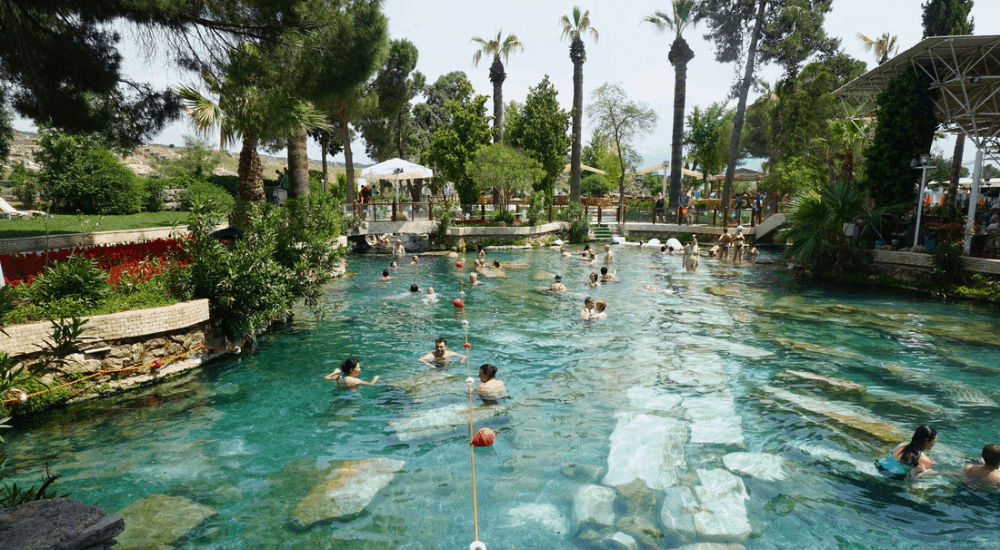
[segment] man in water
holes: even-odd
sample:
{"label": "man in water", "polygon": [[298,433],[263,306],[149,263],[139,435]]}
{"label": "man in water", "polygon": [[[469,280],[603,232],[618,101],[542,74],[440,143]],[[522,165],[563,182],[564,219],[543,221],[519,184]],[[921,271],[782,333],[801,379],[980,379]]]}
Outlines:
{"label": "man in water", "polygon": [[718,254],[721,260],[729,260],[729,250],[733,242],[733,238],[728,232],[728,228],[723,228],[723,232],[718,242],[718,246],[720,247]]}
{"label": "man in water", "polygon": [[996,444],[989,444],[984,447],[982,453],[982,463],[977,463],[969,464],[963,467],[963,471],[966,484],[973,487],[979,487],[1000,488],[1000,445]]}
{"label": "man in water", "polygon": [[441,337],[435,341],[435,350],[426,354],[418,360],[432,367],[440,367],[446,365],[449,358],[454,357],[458,357],[461,362],[465,360],[465,356],[447,349],[447,343],[445,338]]}
{"label": "man in water", "polygon": [[562,275],[555,275],[554,281],[550,286],[550,290],[554,292],[562,292],[566,290],[565,286],[562,282]]}
{"label": "man in water", "polygon": [[609,264],[613,262],[614,255],[609,244],[605,244],[604,248],[605,252],[604,263]]}

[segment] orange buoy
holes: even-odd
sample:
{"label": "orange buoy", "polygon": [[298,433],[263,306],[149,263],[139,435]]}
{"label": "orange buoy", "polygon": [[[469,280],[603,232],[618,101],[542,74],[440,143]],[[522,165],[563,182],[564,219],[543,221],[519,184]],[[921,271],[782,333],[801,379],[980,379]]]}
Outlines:
{"label": "orange buoy", "polygon": [[456,261],[454,265],[458,268],[463,268],[464,266],[464,264],[460,261]]}
{"label": "orange buoy", "polygon": [[484,427],[479,430],[472,439],[472,445],[479,447],[490,446],[494,443],[496,436],[496,432],[495,432],[489,428]]}
{"label": "orange buoy", "polygon": [[464,342],[463,347],[467,349],[471,349],[471,344],[467,343],[465,343]]}
{"label": "orange buoy", "polygon": [[455,298],[453,301],[453,305],[457,308],[464,308],[465,306],[463,300],[460,298]]}

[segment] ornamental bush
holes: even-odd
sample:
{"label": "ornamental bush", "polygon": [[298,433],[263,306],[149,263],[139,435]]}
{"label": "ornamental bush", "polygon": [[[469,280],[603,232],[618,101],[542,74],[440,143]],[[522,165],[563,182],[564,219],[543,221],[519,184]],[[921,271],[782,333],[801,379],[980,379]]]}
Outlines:
{"label": "ornamental bush", "polygon": [[110,215],[131,214],[139,213],[146,194],[134,173],[120,162],[110,151],[87,138],[45,130],[39,142],[42,148],[36,155],[43,167],[40,175],[43,198],[50,201],[52,212]]}
{"label": "ornamental bush", "polygon": [[92,305],[98,302],[109,292],[110,288],[106,279],[107,275],[99,268],[95,260],[79,255],[71,257],[64,261],[53,263],[40,278],[36,279],[31,287],[30,295],[36,304],[44,305],[60,301],[76,301],[83,305]]}

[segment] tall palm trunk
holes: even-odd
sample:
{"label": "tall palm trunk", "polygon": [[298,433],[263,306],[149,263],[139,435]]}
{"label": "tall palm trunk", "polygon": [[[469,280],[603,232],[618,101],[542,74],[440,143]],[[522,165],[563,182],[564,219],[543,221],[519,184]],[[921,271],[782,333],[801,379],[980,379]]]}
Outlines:
{"label": "tall palm trunk", "polygon": [[492,64],[490,68],[490,80],[493,85],[494,123],[494,143],[503,143],[504,125],[503,110],[502,86],[506,77],[503,65],[500,60],[499,56],[495,56]]}
{"label": "tall palm trunk", "polygon": [[309,183],[307,149],[307,134],[305,128],[296,135],[288,139],[287,146],[289,190],[289,197],[292,198],[309,195]]}
{"label": "tall palm trunk", "polygon": [[344,105],[341,101],[338,107],[338,116],[340,123],[342,140],[345,158],[345,164],[347,184],[346,197],[346,204],[353,204],[355,201],[354,194],[356,190],[353,161],[353,154],[350,143],[349,128]]}
{"label": "tall palm trunk", "polygon": [[573,138],[571,150],[570,183],[570,201],[576,203],[580,203],[582,123],[583,107],[583,75],[582,66],[586,59],[585,49],[583,41],[578,37],[572,41],[570,49],[570,58],[574,65],[574,72],[573,79],[574,87],[572,128]]}
{"label": "tall palm trunk", "polygon": [[238,195],[241,200],[261,202],[265,200],[263,185],[263,169],[257,149],[258,141],[257,137],[252,135],[243,135],[243,142],[238,163],[239,188]]}
{"label": "tall palm trunk", "polygon": [[668,56],[669,61],[675,68],[675,79],[671,165],[669,200],[669,206],[674,207],[678,206],[681,192],[682,168],[681,170],[683,140],[684,116],[686,97],[686,78],[687,64],[694,57],[694,53],[683,38],[679,34],[671,46]]}
{"label": "tall palm trunk", "polygon": [[950,184],[947,199],[947,204],[950,208],[955,206],[958,193],[959,181],[961,170],[962,160],[964,153],[965,135],[963,133],[957,135],[956,143],[953,155],[953,160]]}
{"label": "tall palm trunk", "polygon": [[[756,53],[756,49],[762,30],[764,15],[768,0],[757,0],[759,4],[753,33],[747,53],[746,67],[741,85],[738,104],[734,119],[734,128],[730,144],[728,161],[721,201],[723,208],[728,206],[732,190],[741,133],[744,123],[748,91],[752,83]],[[724,219],[722,224],[726,225],[728,220]]]}

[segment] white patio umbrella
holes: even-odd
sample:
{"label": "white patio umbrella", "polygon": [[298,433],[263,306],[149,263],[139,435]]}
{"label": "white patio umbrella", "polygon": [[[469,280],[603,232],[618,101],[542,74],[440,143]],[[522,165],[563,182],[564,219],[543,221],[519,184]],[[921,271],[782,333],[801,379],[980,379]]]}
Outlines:
{"label": "white patio umbrella", "polygon": [[429,178],[433,176],[433,171],[429,168],[398,158],[394,158],[366,168],[361,171],[361,176],[369,180],[380,179],[393,179],[394,183],[394,188],[398,196],[398,184],[399,180],[409,180],[421,178]]}

